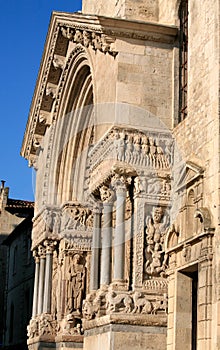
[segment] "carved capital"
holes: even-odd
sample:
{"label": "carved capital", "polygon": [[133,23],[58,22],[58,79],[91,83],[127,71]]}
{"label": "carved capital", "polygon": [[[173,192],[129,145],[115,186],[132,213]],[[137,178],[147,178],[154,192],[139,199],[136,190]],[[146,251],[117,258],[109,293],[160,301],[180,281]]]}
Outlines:
{"label": "carved capital", "polygon": [[38,248],[38,254],[40,258],[45,259],[46,257],[46,250],[44,246],[43,245],[39,245]]}
{"label": "carved capital", "polygon": [[33,252],[33,256],[36,264],[39,263],[40,259],[38,250],[36,248]]}
{"label": "carved capital", "polygon": [[46,254],[52,254],[57,244],[57,241],[51,240],[45,240],[44,243],[44,245],[46,249]]}
{"label": "carved capital", "polygon": [[116,195],[120,195],[125,197],[126,196],[127,188],[128,183],[126,177],[122,175],[117,174],[116,173],[112,179],[111,183],[113,188],[116,192]]}
{"label": "carved capital", "polygon": [[114,190],[107,186],[108,185],[104,185],[99,189],[100,193],[101,201],[106,204],[110,204],[114,202],[115,200],[115,194]]}

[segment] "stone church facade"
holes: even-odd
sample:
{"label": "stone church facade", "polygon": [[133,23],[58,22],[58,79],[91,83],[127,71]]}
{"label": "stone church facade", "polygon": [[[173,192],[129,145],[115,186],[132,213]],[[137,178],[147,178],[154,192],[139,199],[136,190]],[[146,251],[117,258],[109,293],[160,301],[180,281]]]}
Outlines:
{"label": "stone church facade", "polygon": [[220,205],[219,186],[219,2],[215,0],[156,0],[122,1],[84,0],[82,13],[53,13],[49,29],[21,152],[36,170],[36,196],[32,238],[32,249],[35,260],[35,279],[32,318],[28,327],[28,349],[115,349],[168,349],[220,349],[219,328],[220,285],[219,244]]}

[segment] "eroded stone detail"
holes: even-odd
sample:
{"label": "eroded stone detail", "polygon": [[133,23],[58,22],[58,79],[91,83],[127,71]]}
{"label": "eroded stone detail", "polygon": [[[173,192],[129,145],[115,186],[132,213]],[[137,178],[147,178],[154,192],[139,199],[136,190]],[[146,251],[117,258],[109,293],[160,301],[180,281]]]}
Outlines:
{"label": "eroded stone detail", "polygon": [[118,55],[117,54],[117,53],[114,49],[113,45],[115,41],[115,38],[113,37],[108,36],[102,33],[100,33],[93,31],[84,30],[72,28],[64,26],[63,25],[60,29],[63,36],[69,40],[82,45],[87,48],[90,46],[95,50],[98,50],[104,53],[108,53],[114,56]]}
{"label": "eroded stone detail", "polygon": [[99,290],[96,292],[88,294],[83,304],[83,317],[87,320],[91,320],[96,318],[102,316],[114,313],[121,313],[134,315],[143,314],[154,314],[161,313],[165,314],[167,311],[167,295],[166,293],[158,295],[147,294],[143,291],[112,291],[111,286],[105,290]]}
{"label": "eroded stone detail", "polygon": [[39,315],[34,318],[31,319],[30,323],[27,328],[27,333],[29,340],[38,337],[44,336],[48,336],[52,337],[56,335],[57,329],[57,322],[51,314],[47,314],[45,313],[40,315]]}
{"label": "eroded stone detail", "polygon": [[85,272],[86,274],[84,263],[84,257],[82,253],[76,252],[78,253],[72,253],[72,255],[69,255],[68,270],[66,271],[67,287],[67,299],[66,312],[69,314],[76,312],[80,315],[81,313],[81,309],[83,296],[85,289]]}
{"label": "eroded stone detail", "polygon": [[169,220],[168,216],[165,211],[162,207],[154,207],[152,211],[151,216],[146,218],[145,243],[145,262],[144,269],[146,274],[148,278],[153,277],[165,276],[165,273],[167,265],[167,257],[164,253],[164,247],[165,237],[169,224]]}

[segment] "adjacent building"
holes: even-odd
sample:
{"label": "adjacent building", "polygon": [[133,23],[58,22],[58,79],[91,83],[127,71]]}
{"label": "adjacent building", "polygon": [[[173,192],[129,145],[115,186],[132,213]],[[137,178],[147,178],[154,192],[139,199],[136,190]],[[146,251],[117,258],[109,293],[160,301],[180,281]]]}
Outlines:
{"label": "adjacent building", "polygon": [[22,350],[27,347],[27,325],[31,317],[33,293],[34,275],[34,262],[31,251],[31,240],[32,222],[34,203],[26,201],[13,199],[9,198],[9,188],[5,186],[4,181],[2,181],[0,192],[0,202],[1,206],[0,215],[0,276],[1,280],[0,289],[0,317],[1,343],[0,348]]}
{"label": "adjacent building", "polygon": [[32,249],[35,259],[35,277],[32,318],[28,327],[28,349],[82,349],[89,350],[132,349],[171,350],[220,349],[219,316],[220,299],[219,248],[220,203],[219,190],[219,75],[220,41],[219,0],[141,0],[137,1],[125,0],[83,0],[82,13],[53,12],[21,152],[36,170],[36,198],[32,237]]}

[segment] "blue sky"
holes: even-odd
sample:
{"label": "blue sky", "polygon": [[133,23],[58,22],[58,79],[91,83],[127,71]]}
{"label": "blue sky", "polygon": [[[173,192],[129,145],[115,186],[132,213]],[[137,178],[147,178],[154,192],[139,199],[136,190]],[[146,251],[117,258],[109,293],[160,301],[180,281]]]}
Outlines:
{"label": "blue sky", "polygon": [[10,189],[9,197],[14,198],[30,200],[34,200],[34,191],[32,182],[32,169],[28,167],[27,161],[20,156],[20,151],[30,106],[39,68],[51,14],[52,10],[70,12],[75,12],[82,9],[81,0],[0,0],[1,7],[0,18],[1,46],[0,64],[1,70],[1,78],[0,101],[1,106],[0,123],[0,150],[1,154],[0,169],[0,180],[5,180]]}

